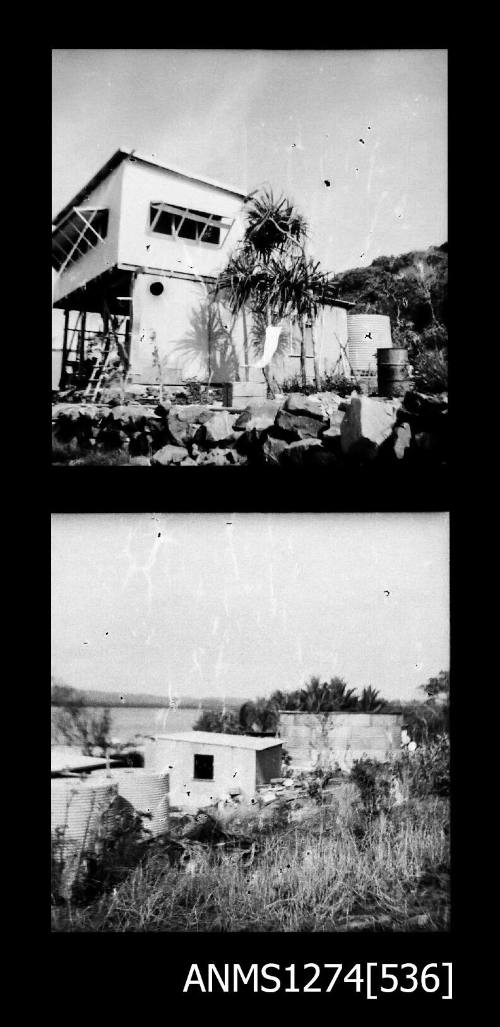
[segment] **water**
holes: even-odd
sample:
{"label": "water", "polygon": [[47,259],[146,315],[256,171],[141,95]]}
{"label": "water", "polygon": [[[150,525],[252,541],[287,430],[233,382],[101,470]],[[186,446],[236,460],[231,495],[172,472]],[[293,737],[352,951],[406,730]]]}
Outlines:
{"label": "water", "polygon": [[[199,709],[189,708],[180,708],[174,709],[150,707],[128,707],[120,706],[108,708],[111,718],[110,737],[124,743],[136,740],[139,744],[142,739],[135,739],[134,735],[153,735],[158,733],[176,731],[174,732],[190,731],[200,714]],[[58,708],[52,706],[52,742],[56,741],[54,730],[54,713]],[[98,715],[104,712],[104,708],[98,707],[89,708],[89,712]]]}

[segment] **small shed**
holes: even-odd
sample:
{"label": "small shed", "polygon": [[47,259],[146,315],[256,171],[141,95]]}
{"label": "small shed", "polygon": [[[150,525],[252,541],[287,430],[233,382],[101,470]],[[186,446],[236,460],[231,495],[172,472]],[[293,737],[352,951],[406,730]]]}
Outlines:
{"label": "small shed", "polygon": [[254,797],[259,787],[281,775],[282,744],[280,739],[198,731],[158,735],[147,743],[145,749],[145,768],[158,773],[168,773],[170,780],[170,800],[172,805],[189,809],[205,807],[231,796],[238,796],[245,801]]}

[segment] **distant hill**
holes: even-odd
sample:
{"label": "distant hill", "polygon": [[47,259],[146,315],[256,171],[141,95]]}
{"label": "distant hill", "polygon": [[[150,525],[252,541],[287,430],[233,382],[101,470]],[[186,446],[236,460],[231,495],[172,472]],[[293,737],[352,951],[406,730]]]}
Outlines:
{"label": "distant hill", "polygon": [[[53,684],[51,692],[51,704],[61,706],[76,702],[79,702],[86,706],[101,707],[146,707],[169,708],[169,698],[145,693],[133,693],[123,694],[108,692],[100,690],[78,689],[58,684]],[[208,697],[184,696],[179,699],[179,706],[183,708],[198,708],[216,710],[222,709],[224,703],[220,697]],[[239,709],[244,699],[233,697],[225,697],[225,707]]]}
{"label": "distant hill", "polygon": [[341,298],[355,303],[349,313],[376,313],[390,315],[394,344],[409,345],[420,340],[431,343],[436,340],[440,346],[447,341],[448,313],[447,287],[448,283],[448,242],[438,246],[433,246],[423,251],[414,251],[398,256],[379,256],[367,268],[357,268],[343,272],[334,277]]}

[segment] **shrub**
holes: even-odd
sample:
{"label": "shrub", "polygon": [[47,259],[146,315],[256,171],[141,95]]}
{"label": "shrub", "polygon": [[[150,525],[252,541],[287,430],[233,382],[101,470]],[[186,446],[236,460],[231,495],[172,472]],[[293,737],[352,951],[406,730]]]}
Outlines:
{"label": "shrub", "polygon": [[429,394],[436,394],[448,391],[448,360],[445,350],[420,350],[413,359],[413,384],[417,391]]}
{"label": "shrub", "polygon": [[393,774],[391,766],[368,758],[363,758],[354,762],[350,775],[351,778],[358,788],[364,812],[369,816],[376,816],[383,812],[387,813],[393,805],[391,793]]}
{"label": "shrub", "polygon": [[342,374],[335,374],[326,372],[320,376],[319,391],[315,382],[309,382],[305,385],[303,385],[301,376],[297,374],[283,381],[280,387],[281,391],[286,394],[291,393],[299,393],[305,395],[310,395],[320,391],[324,392],[331,391],[342,397],[348,396],[354,391],[361,391],[360,386],[352,379]]}
{"label": "shrub", "polygon": [[193,726],[193,730],[221,733],[239,734],[243,733],[237,716],[234,712],[224,713],[222,711],[206,710],[199,717]]}
{"label": "shrub", "polygon": [[406,776],[408,784],[410,798],[419,798],[434,796],[444,797],[450,795],[450,743],[448,734],[440,734],[428,744],[420,746],[412,753],[405,751],[398,756],[397,771],[401,779]]}

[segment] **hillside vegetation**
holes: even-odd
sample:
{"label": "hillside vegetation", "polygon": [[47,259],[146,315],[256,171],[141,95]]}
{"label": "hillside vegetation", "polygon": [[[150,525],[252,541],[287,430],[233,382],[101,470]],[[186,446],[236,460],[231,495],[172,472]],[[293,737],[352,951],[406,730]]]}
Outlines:
{"label": "hillside vegetation", "polygon": [[424,251],[413,251],[397,256],[381,256],[376,258],[369,267],[352,269],[336,275],[335,281],[342,299],[349,300],[356,304],[349,313],[376,313],[391,316],[394,344],[402,344],[403,336],[410,342],[412,334],[425,340],[433,328],[439,328],[443,342],[447,334],[448,320],[447,288],[448,282],[448,243],[436,247],[430,247]]}

